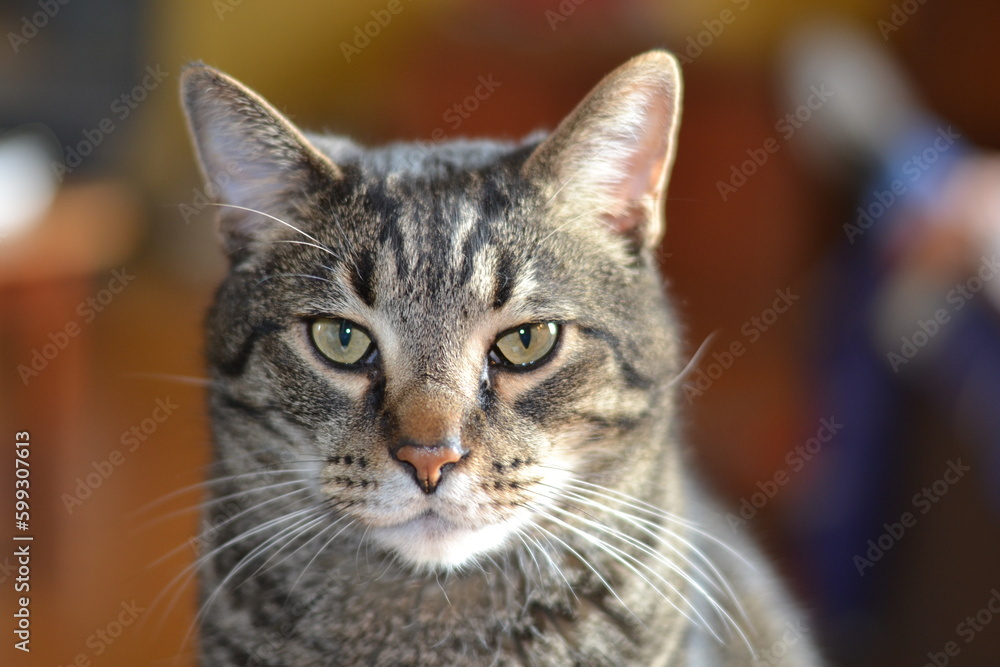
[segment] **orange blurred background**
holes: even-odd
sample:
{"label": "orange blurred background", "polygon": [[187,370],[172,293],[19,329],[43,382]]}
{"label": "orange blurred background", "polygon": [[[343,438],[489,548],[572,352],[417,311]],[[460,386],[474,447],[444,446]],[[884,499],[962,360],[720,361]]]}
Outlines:
{"label": "orange blurred background", "polygon": [[[830,15],[850,19],[896,55],[929,108],[961,129],[965,140],[985,148],[1000,148],[1000,91],[992,71],[1000,59],[1000,7],[970,0],[924,3],[883,40],[878,22],[892,15],[894,2],[738,0],[685,1],[521,0],[502,3],[399,0],[402,10],[365,43],[355,31],[388,5],[383,0],[256,2],[237,0],[66,3],[33,0],[0,6],[0,131],[39,131],[59,154],[92,136],[102,139],[61,182],[35,226],[0,238],[0,437],[5,446],[0,507],[14,507],[14,433],[28,430],[31,443],[31,655],[13,651],[13,528],[0,530],[0,664],[107,665],[194,664],[182,645],[196,609],[192,585],[168,587],[195,556],[197,493],[167,495],[202,479],[209,449],[202,388],[201,321],[224,266],[177,100],[178,74],[184,63],[199,59],[240,79],[308,129],[341,133],[367,143],[446,136],[518,137],[556,124],[602,76],[633,55],[654,47],[686,53],[684,117],[669,198],[663,268],[683,322],[689,354],[715,331],[715,351],[738,337],[742,325],[771,305],[776,290],[789,289],[801,298],[701,395],[685,402],[685,428],[694,457],[731,512],[783,467],[783,457],[817,430],[815,347],[829,253],[846,245],[841,225],[853,209],[849,191],[804,167],[792,137],[725,202],[716,183],[770,137],[786,112],[778,57],[786,38],[801,21]],[[843,664],[920,665],[955,636],[955,624],[984,605],[1000,581],[998,515],[986,498],[987,479],[957,485],[879,565],[873,604],[858,631],[865,655]],[[822,455],[749,522],[809,609],[823,605],[795,536],[810,485],[825,473]],[[907,498],[950,457],[969,455],[969,439],[943,409],[914,400],[903,414],[919,434],[893,467],[891,483]],[[996,665],[1000,650],[1000,618],[963,647],[953,665]],[[481,75],[500,85],[460,122],[448,111],[474,91]],[[852,656],[844,631],[817,626],[816,635],[835,656]],[[104,117],[112,118],[113,130],[99,130]]]}

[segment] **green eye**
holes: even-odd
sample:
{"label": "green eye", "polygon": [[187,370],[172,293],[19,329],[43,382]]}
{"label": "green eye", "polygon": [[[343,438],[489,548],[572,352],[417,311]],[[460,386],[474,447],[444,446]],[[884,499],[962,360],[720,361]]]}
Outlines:
{"label": "green eye", "polygon": [[559,329],[557,324],[553,322],[544,323],[526,323],[512,329],[499,336],[495,344],[495,349],[501,361],[513,366],[524,367],[537,363],[546,357],[553,349],[557,339]]}
{"label": "green eye", "polygon": [[321,353],[335,363],[345,365],[355,365],[362,361],[373,346],[371,338],[366,332],[351,321],[341,318],[319,318],[311,324],[311,335],[314,343]]}

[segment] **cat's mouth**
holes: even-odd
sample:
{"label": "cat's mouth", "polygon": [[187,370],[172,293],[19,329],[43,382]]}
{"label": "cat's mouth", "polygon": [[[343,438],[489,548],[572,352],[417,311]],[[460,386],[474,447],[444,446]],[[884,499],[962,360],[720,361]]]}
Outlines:
{"label": "cat's mouth", "polygon": [[512,521],[471,525],[466,521],[459,523],[450,519],[433,509],[429,509],[419,515],[394,525],[372,529],[370,534],[375,541],[385,548],[389,549],[402,560],[419,569],[455,569],[471,563],[477,556],[501,548],[515,529]]}

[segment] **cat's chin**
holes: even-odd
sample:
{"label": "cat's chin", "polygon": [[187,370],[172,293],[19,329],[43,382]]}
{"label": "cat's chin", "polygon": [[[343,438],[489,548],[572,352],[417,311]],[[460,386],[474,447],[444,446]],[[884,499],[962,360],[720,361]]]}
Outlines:
{"label": "cat's chin", "polygon": [[406,522],[392,526],[375,528],[370,533],[371,537],[383,547],[390,550],[401,560],[419,571],[459,569],[474,562],[478,556],[502,548],[516,529],[512,521],[489,524],[475,529],[458,525],[433,512],[429,512]]}

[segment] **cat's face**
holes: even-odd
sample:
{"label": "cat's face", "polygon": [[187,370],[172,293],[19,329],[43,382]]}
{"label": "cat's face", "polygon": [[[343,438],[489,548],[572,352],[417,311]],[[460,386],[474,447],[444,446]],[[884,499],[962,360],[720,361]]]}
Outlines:
{"label": "cat's face", "polygon": [[213,375],[212,403],[219,456],[256,462],[293,460],[334,514],[407,563],[428,569],[460,566],[517,538],[519,529],[543,516],[558,517],[552,501],[571,483],[614,479],[655,463],[667,418],[668,387],[675,353],[653,253],[662,232],[661,203],[674,148],[680,88],[676,65],[665,53],[650,53],[627,64],[605,79],[550,138],[517,145],[462,142],[435,147],[405,146],[366,150],[340,138],[305,137],[264,101],[222,74],[200,66],[185,72],[184,98],[206,176],[237,173],[220,191],[220,228],[233,263],[209,319],[209,358]]}

